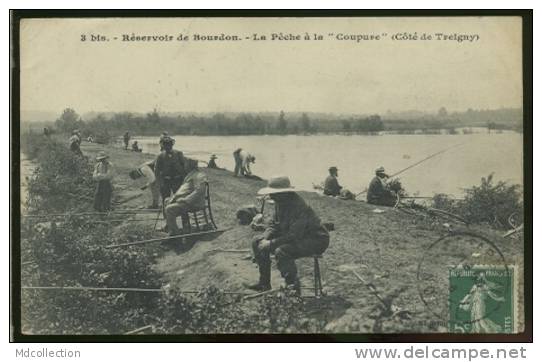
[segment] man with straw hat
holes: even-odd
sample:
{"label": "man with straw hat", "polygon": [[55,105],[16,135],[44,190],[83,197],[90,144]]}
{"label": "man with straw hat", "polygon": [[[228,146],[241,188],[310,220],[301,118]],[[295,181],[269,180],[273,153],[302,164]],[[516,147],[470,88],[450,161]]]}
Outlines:
{"label": "man with straw hat", "polygon": [[[196,210],[202,210],[205,206],[205,184],[207,181],[206,175],[199,171],[197,160],[187,158],[185,161],[186,171],[188,172],[183,183],[173,196],[167,200],[167,205],[165,208],[167,227],[170,236],[178,235],[182,233],[188,233],[190,228],[188,212]],[[181,216],[183,231],[179,230],[177,223],[178,216]]]}
{"label": "man with straw hat", "polygon": [[208,168],[218,169],[219,168],[216,163],[215,161],[218,157],[214,154],[212,154],[208,163]]}
{"label": "man with straw hat", "polygon": [[112,185],[113,173],[114,172],[112,163],[108,161],[109,156],[104,151],[100,151],[96,158],[97,162],[93,174],[93,179],[97,181],[97,185],[94,200],[94,209],[100,212],[105,212],[110,210],[112,193],[113,189]]}
{"label": "man with straw hat", "polygon": [[375,176],[370,183],[368,188],[367,195],[367,202],[371,204],[385,206],[394,206],[397,200],[397,196],[393,191],[389,189],[387,182],[388,176],[385,172],[384,167],[380,167],[375,170]]}
{"label": "man with straw hat", "polygon": [[273,226],[266,229],[264,233],[253,241],[252,246],[255,258],[259,268],[259,281],[252,285],[247,285],[247,288],[258,291],[263,291],[271,289],[270,277],[271,269],[271,252],[275,255],[277,266],[288,287],[292,288],[299,294],[300,288],[295,259],[323,253],[329,245],[329,234],[312,208],[297,194],[288,177],[283,176],[269,178],[268,186],[260,190],[258,194],[267,196],[275,202],[276,208],[276,220]]}

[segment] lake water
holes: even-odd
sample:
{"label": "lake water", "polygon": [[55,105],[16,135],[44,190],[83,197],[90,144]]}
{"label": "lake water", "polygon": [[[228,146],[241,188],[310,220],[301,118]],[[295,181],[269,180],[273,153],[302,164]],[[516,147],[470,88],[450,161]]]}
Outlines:
{"label": "lake water", "polygon": [[[428,160],[398,176],[407,192],[424,196],[442,193],[458,196],[462,196],[462,189],[479,184],[481,177],[494,173],[494,179],[522,184],[523,161],[522,144],[522,135],[514,132],[505,132],[500,134],[479,133],[454,135],[394,135],[388,134],[377,136],[349,135],[269,136],[175,136],[175,148],[182,151],[189,157],[207,161],[212,153],[218,156],[217,164],[230,170],[234,169],[233,151],[240,147],[256,156],[256,163],[251,166],[253,173],[265,178],[275,175],[288,175],[297,189],[312,190],[312,184],[322,182],[327,175],[329,166],[337,166],[339,170],[339,183],[356,193],[365,189],[379,166],[384,166],[388,174],[392,174],[432,154],[456,145],[460,145]],[[145,152],[159,153],[158,137],[135,137]]]}

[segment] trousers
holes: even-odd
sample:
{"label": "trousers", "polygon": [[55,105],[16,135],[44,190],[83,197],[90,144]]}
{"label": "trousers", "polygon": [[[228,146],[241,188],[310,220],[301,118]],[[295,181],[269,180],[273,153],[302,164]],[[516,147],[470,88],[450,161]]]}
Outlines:
{"label": "trousers", "polygon": [[183,230],[187,229],[189,226],[189,219],[188,212],[190,207],[187,203],[183,202],[175,202],[170,204],[165,208],[166,220],[167,225],[170,232],[177,235],[180,231],[177,224],[177,217],[181,215]]}
{"label": "trousers", "polygon": [[242,175],[244,174],[242,168],[242,160],[240,156],[240,153],[236,151],[236,152],[233,153],[234,160],[235,162],[235,166],[234,175],[237,176]]}
{"label": "trousers", "polygon": [[160,193],[162,197],[162,201],[169,197],[173,194],[178,190],[182,183],[182,179],[181,177],[177,177],[175,178],[164,178],[160,183]]}
{"label": "trousers", "polygon": [[255,258],[260,270],[260,283],[265,284],[270,284],[271,253],[274,253],[278,270],[280,271],[281,275],[285,280],[286,284],[290,285],[296,282],[298,273],[295,260],[299,258],[323,253],[329,247],[329,236],[319,235],[314,236],[309,236],[290,244],[284,244],[278,247],[273,251],[269,248],[262,250],[259,249],[259,244],[263,239],[263,237],[257,238],[253,241],[252,246]]}

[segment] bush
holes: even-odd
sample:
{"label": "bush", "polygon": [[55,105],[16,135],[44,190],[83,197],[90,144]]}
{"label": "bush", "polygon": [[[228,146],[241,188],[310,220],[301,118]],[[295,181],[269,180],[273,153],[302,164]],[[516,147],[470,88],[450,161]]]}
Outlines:
{"label": "bush", "polygon": [[456,201],[445,194],[435,194],[432,199],[432,207],[438,209],[447,211],[452,212],[459,212]]}
{"label": "bush", "polygon": [[41,133],[31,131],[21,134],[20,139],[20,144],[21,152],[25,154],[28,159],[33,160],[44,150],[53,142],[52,140]]}
{"label": "bush", "polygon": [[443,210],[454,213],[474,224],[486,223],[493,227],[500,229],[509,229],[511,226],[508,221],[509,217],[514,213],[515,223],[519,223],[523,222],[523,207],[521,186],[516,184],[512,185],[502,181],[493,184],[493,173],[486,178],[481,178],[481,186],[475,186],[465,190],[466,194],[464,200],[454,200],[443,194],[438,194],[433,197],[432,204],[434,208]]}
{"label": "bush", "polygon": [[466,195],[465,199],[461,204],[461,210],[464,217],[472,223],[488,223],[498,228],[509,228],[508,219],[513,213],[520,215],[519,219],[523,220],[523,208],[522,193],[520,185],[511,185],[505,182],[500,181],[495,184],[493,182],[493,173],[486,178],[481,178],[481,186],[475,186],[466,190]]}
{"label": "bush", "polygon": [[94,182],[92,178],[92,167],[87,158],[79,156],[70,151],[67,146],[57,141],[43,137],[33,137],[31,141],[25,143],[24,152],[35,161],[37,165],[32,175],[27,178],[28,197],[26,207],[29,212],[38,211],[42,213],[78,209],[92,201]]}
{"label": "bush", "polygon": [[388,181],[387,184],[390,190],[401,196],[405,196],[406,194],[406,192],[402,185],[402,184],[399,178],[395,178]]}
{"label": "bush", "polygon": [[89,134],[93,134],[94,142],[102,144],[109,144],[113,138],[106,129],[100,129],[93,132],[89,132]]}

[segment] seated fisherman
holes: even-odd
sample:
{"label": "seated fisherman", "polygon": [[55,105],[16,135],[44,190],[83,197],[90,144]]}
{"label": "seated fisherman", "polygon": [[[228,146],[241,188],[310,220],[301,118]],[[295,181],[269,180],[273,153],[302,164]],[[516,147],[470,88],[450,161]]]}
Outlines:
{"label": "seated fisherman", "polygon": [[287,285],[300,294],[300,285],[297,274],[295,259],[322,253],[329,247],[329,234],[314,211],[295,191],[291,185],[288,177],[282,176],[271,178],[268,183],[268,187],[262,189],[257,193],[269,196],[277,205],[277,220],[273,226],[266,229],[262,235],[254,239],[252,246],[255,258],[259,268],[259,281],[252,285],[246,285],[247,288],[257,291],[263,291],[271,289],[270,279],[271,275],[271,252],[275,255],[277,266]]}
{"label": "seated fisherman", "polygon": [[132,151],[137,152],[142,152],[142,150],[143,149],[139,148],[138,143],[139,142],[135,141],[132,144]]}
{"label": "seated fisherman", "polygon": [[212,154],[208,163],[208,168],[218,169],[219,168],[216,163],[215,161],[218,157],[214,154]]}
{"label": "seated fisherman", "polygon": [[183,233],[188,233],[189,223],[188,212],[201,209],[205,206],[205,187],[206,177],[198,168],[197,161],[192,159],[185,159],[185,166],[187,174],[182,185],[169,200],[165,209],[167,229],[171,236],[181,234],[177,224],[177,217],[181,215],[182,221]]}
{"label": "seated fisherman", "polygon": [[395,192],[389,189],[387,184],[387,180],[389,177],[385,172],[385,170],[382,166],[375,170],[376,176],[372,180],[368,188],[367,195],[367,202],[371,204],[385,206],[394,206],[397,201],[397,197]]}
{"label": "seated fisherman", "polygon": [[329,168],[329,175],[326,179],[324,183],[324,194],[326,195],[336,197],[334,196],[339,196],[341,192],[342,186],[340,186],[337,179],[338,175],[338,171],[337,167],[333,166]]}

